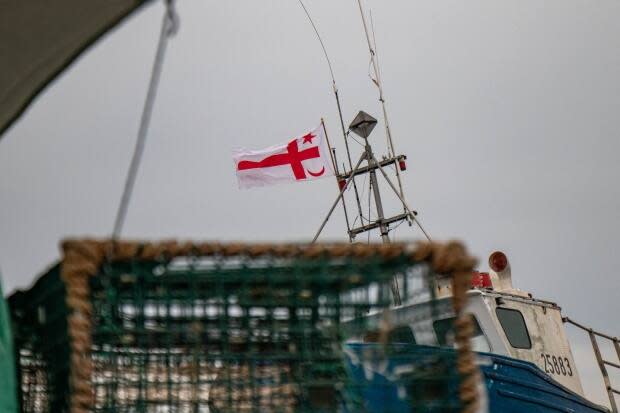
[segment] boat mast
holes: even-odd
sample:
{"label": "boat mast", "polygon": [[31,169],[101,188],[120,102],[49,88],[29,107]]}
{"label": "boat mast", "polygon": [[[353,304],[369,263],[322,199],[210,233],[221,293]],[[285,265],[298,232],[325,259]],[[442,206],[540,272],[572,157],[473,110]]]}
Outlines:
{"label": "boat mast", "polygon": [[[389,229],[384,220],[384,213],[378,181],[376,175],[376,171],[377,167],[375,163],[374,156],[368,138],[378,121],[371,116],[363,112],[359,113],[350,125],[350,130],[363,138],[365,143],[364,150],[364,155],[367,162],[370,179],[370,187],[372,188],[377,214],[377,219],[374,223],[378,225],[383,243],[389,243],[390,241],[388,233]],[[357,229],[358,232],[354,233],[355,228],[348,234],[352,239],[359,233],[368,231],[372,228],[365,229],[362,221],[362,226]],[[357,199],[359,209],[362,209],[358,199]]]}
{"label": "boat mast", "polygon": [[[383,243],[390,243],[389,233],[391,224],[397,224],[406,219],[410,225],[415,222],[430,242],[430,237],[416,218],[417,212],[412,210],[405,199],[400,173],[406,169],[406,155],[396,155],[391,134],[376,52],[376,47],[371,40],[361,0],[357,0],[376,79],[372,79],[379,91],[379,101],[381,102],[387,141],[388,156],[383,158],[380,162],[376,159],[368,138],[377,123],[376,119],[361,110],[349,127],[348,131],[344,132],[339,99],[337,98],[338,107],[341,120],[348,158],[351,158],[348,142],[350,131],[364,139],[364,151],[355,168],[350,161],[350,171],[337,172],[336,176],[340,187],[340,193],[315,235],[312,242],[316,241],[336,206],[343,199],[345,191],[352,180],[358,175],[368,173],[370,177],[370,187],[368,191],[372,190],[377,216],[373,221],[370,217],[364,218],[358,192],[356,187],[355,198],[361,221],[359,226],[355,227],[355,221],[348,231],[349,239],[352,240],[358,235],[375,229],[379,229]],[[402,204],[403,213],[386,218],[377,177],[377,168],[379,170]],[[394,166],[398,185],[393,184],[384,168],[392,165]],[[365,159],[366,165],[360,166]],[[337,89],[333,88],[337,96]]]}

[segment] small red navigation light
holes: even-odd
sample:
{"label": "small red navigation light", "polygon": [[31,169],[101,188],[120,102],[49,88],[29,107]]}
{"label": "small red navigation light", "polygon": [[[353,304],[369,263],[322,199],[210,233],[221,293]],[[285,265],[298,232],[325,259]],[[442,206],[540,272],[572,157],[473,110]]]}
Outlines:
{"label": "small red navigation light", "polygon": [[401,171],[406,171],[407,167],[406,168],[406,163],[405,159],[400,159],[399,162],[399,167]]}
{"label": "small red navigation light", "polygon": [[489,273],[484,272],[480,272],[474,271],[472,274],[472,279],[471,284],[472,288],[491,288],[493,287]]}
{"label": "small red navigation light", "polygon": [[346,180],[344,179],[338,179],[338,185],[341,192],[343,191],[346,185]]}
{"label": "small red navigation light", "polygon": [[508,264],[508,260],[506,256],[503,252],[499,251],[495,251],[490,255],[489,260],[489,265],[492,270],[498,273],[506,269]]}

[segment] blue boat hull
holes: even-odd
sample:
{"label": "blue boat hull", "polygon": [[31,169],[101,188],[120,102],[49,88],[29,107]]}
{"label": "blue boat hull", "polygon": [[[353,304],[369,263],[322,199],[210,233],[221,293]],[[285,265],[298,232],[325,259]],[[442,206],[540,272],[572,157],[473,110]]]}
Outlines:
{"label": "blue boat hull", "polygon": [[[458,392],[458,378],[454,374],[456,355],[454,350],[434,347],[403,344],[393,344],[386,346],[375,344],[351,344],[347,347],[346,367],[352,383],[347,390],[347,411],[363,411],[375,413],[419,412],[432,413],[460,411]],[[609,410],[590,402],[556,382],[532,363],[488,353],[478,353],[479,366],[484,378],[486,393],[483,397],[488,413],[603,413]]]}
{"label": "blue boat hull", "polygon": [[479,367],[484,375],[490,412],[515,413],[529,412],[538,413],[555,413],[559,412],[576,413],[607,412],[608,410],[589,401],[564,387],[543,372],[534,364],[511,358],[489,354],[483,354],[480,358],[490,360]]}

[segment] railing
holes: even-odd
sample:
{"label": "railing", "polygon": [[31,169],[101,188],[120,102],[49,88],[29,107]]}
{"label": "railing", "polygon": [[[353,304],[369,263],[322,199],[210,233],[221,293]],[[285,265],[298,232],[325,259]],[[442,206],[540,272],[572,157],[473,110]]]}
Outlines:
{"label": "railing", "polygon": [[597,336],[608,340],[612,342],[616,352],[619,361],[620,363],[620,340],[616,337],[612,337],[608,335],[595,331],[591,328],[586,327],[574,321],[567,317],[563,317],[563,321],[571,324],[587,332],[590,338],[594,352],[596,358],[601,372],[609,399],[611,408],[613,413],[618,413],[618,409],[616,403],[615,394],[620,395],[620,390],[612,387],[607,368],[607,366],[615,368],[620,372],[620,364],[603,359],[597,340]]}

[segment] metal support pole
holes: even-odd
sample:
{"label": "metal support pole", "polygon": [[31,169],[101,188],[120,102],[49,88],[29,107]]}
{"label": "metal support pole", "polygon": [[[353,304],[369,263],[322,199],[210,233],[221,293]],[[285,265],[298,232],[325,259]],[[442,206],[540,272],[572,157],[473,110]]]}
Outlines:
{"label": "metal support pole", "polygon": [[[384,222],[384,214],[380,192],[373,163],[377,163],[367,138],[365,140],[366,145],[365,150],[366,158],[367,156],[371,184],[373,191],[377,213],[377,222],[378,220],[382,240],[385,245],[390,243],[388,232],[389,232],[388,226]],[[391,287],[394,303],[397,307],[402,304],[399,289],[397,276],[393,276],[391,282]]]}
{"label": "metal support pole", "polygon": [[356,171],[364,159],[366,159],[366,154],[364,153],[360,158],[340,192],[329,211],[326,217],[319,228],[313,239],[310,243],[315,243],[323,229],[337,205],[340,200],[343,196],[344,192],[346,189],[350,181],[353,179],[355,171]]}
{"label": "metal support pole", "polygon": [[[341,127],[347,155],[350,170],[353,170],[353,167],[350,150],[348,142],[346,129],[344,124],[338,90],[334,81],[333,86],[334,92],[338,110]],[[359,217],[360,217],[360,222],[363,222],[363,216],[359,197],[359,193],[356,185],[355,178],[353,178],[353,186],[357,204]]]}
{"label": "metal support pole", "polygon": [[376,163],[371,147],[367,139],[365,139],[365,153],[368,161],[368,165],[370,170],[370,180],[373,191],[377,213],[377,220],[379,223],[379,225],[382,241],[386,244],[390,242],[388,232],[388,227],[383,222],[384,218],[384,214],[381,197],[376,175],[375,169],[373,169],[373,162]]}
{"label": "metal support pole", "polygon": [[614,392],[608,375],[604,360],[602,358],[598,344],[593,330],[589,328],[588,332],[594,351],[599,367],[601,371],[606,389],[610,402],[610,406],[613,413],[618,413]]}
{"label": "metal support pole", "polygon": [[389,178],[387,174],[379,162],[378,163],[375,158],[374,161],[389,185],[402,203],[406,211],[410,216],[412,220],[416,223],[427,239],[428,241],[432,241],[430,237],[416,217],[404,198],[399,192]]}
{"label": "metal support pole", "polygon": [[[328,136],[323,118],[321,118],[321,123],[329,149],[333,170],[336,175],[339,175],[335,155],[335,149],[332,149]],[[347,233],[349,237],[350,242],[354,241],[350,234],[350,226],[346,204],[344,197],[341,198],[344,212],[346,225],[347,229]],[[337,183],[338,185],[338,181],[336,177]]]}

